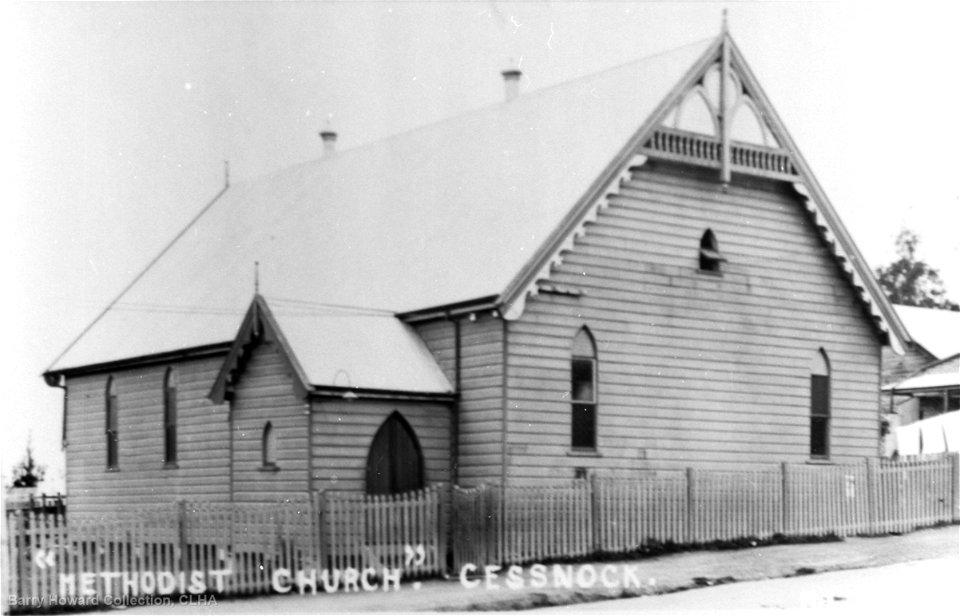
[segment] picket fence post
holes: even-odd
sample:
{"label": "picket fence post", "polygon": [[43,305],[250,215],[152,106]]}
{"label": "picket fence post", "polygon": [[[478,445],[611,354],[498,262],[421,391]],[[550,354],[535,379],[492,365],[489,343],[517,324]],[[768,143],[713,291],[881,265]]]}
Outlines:
{"label": "picket fence post", "polygon": [[866,457],[868,526],[870,534],[878,534],[881,530],[882,514],[881,509],[879,471],[879,463],[878,459]]}
{"label": "picket fence post", "polygon": [[786,536],[790,534],[792,518],[791,513],[791,508],[794,504],[790,494],[791,486],[788,463],[785,461],[780,464],[781,478],[780,486],[781,488],[781,511],[780,530],[781,534]]}
{"label": "picket fence post", "polygon": [[696,470],[692,467],[686,467],[686,482],[687,502],[686,519],[687,532],[686,535],[688,543],[695,543],[698,538],[697,527],[696,522],[697,518],[696,513]]}
{"label": "picket fence post", "polygon": [[951,485],[950,487],[952,510],[952,514],[951,518],[954,523],[960,522],[960,453],[954,452],[949,456],[951,469],[950,478]]}
{"label": "picket fence post", "polygon": [[602,547],[601,534],[601,528],[603,521],[601,518],[601,510],[600,493],[601,489],[599,478],[596,473],[590,473],[590,512],[592,544],[592,553],[599,553]]}

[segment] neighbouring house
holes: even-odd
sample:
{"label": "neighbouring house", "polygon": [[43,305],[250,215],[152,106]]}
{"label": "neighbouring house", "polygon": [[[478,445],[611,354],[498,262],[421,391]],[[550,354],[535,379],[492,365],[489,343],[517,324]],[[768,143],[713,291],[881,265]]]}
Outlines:
{"label": "neighbouring house", "polygon": [[[885,386],[883,390],[892,403],[888,417],[891,438],[886,438],[884,444],[884,455],[912,455],[960,451],[957,432],[957,417],[960,410],[960,352],[927,365],[903,381]],[[933,433],[940,434],[943,438],[934,438]],[[947,414],[953,417],[946,419]]]}
{"label": "neighbouring house", "polygon": [[[905,354],[898,356],[887,347],[883,351],[883,382],[881,402],[885,426],[883,444],[884,455],[890,456],[899,451],[897,436],[900,428],[946,412],[960,409],[960,312],[920,307],[894,305],[895,310],[910,335],[911,341],[905,345]],[[913,442],[915,430],[911,430],[906,438]],[[911,446],[906,451],[917,449]]]}
{"label": "neighbouring house", "polygon": [[47,382],[65,389],[66,480],[73,510],[183,498],[264,503],[331,489],[398,492],[441,481],[470,485],[697,466],[726,469],[777,462],[844,463],[878,455],[881,347],[909,344],[910,338],[733,40],[723,35],[540,91],[517,94],[518,70],[505,71],[508,100],[372,144],[337,151],[333,131],[324,131],[324,156],[256,180],[229,185],[209,203],[174,242],[46,371]]}
{"label": "neighbouring house", "polygon": [[930,364],[960,352],[960,312],[930,308],[900,305],[894,305],[894,309],[910,336],[911,342],[905,345],[904,353],[898,355],[889,346],[883,349],[883,369],[882,382],[884,386],[901,381]]}
{"label": "neighbouring house", "polygon": [[960,410],[960,352],[927,365],[909,377],[898,383],[889,385],[883,388],[885,392],[891,395],[895,405],[894,411],[900,418],[900,425],[905,425],[951,411]]}

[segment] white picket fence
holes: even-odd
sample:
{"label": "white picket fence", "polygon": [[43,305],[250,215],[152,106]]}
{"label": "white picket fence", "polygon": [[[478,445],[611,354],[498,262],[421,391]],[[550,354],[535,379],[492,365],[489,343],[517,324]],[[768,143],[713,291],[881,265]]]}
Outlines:
{"label": "white picket fence", "polygon": [[326,491],[307,500],[274,504],[176,503],[160,506],[122,507],[92,515],[34,510],[8,510],[4,521],[3,588],[6,597],[129,596],[219,593],[233,595],[276,591],[277,577],[292,589],[297,572],[306,572],[318,590],[330,590],[348,578],[322,577],[324,572],[367,572],[372,579],[394,579],[455,573],[465,564],[508,564],[639,552],[671,545],[698,545],[747,539],[902,532],[939,523],[960,523],[960,455],[951,454],[929,459],[893,462],[873,460],[851,465],[786,464],[745,471],[661,470],[614,477],[599,476],[562,482],[459,488],[441,484],[407,494],[374,496],[354,492]]}

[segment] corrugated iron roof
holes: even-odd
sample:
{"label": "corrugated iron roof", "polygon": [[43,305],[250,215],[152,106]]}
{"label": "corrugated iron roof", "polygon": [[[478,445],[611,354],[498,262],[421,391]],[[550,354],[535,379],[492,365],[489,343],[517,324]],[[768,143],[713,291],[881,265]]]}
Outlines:
{"label": "corrugated iron roof", "polygon": [[[373,383],[385,377],[358,367],[354,338],[343,338],[344,331],[363,337],[361,324],[386,323],[389,319],[360,318],[369,309],[403,312],[500,294],[676,83],[713,42],[707,40],[557,86],[523,94],[519,98],[231,186],[185,232],[164,255],[51,366],[50,372],[233,340],[251,298],[254,262],[259,262],[261,291],[275,311],[282,301],[322,309],[332,304],[358,307],[347,328],[342,306],[336,318],[322,315],[281,317],[281,326],[311,379],[320,378],[334,366],[350,365]],[[418,354],[399,331],[384,326],[381,333],[404,348],[400,354]],[[322,335],[344,341],[337,345],[323,345]],[[374,387],[365,380],[352,385]]]}
{"label": "corrugated iron roof", "polygon": [[412,328],[390,314],[317,314],[312,311],[273,302],[266,298],[272,313],[311,385],[322,387],[358,387],[382,390],[433,393],[453,393],[453,388],[435,361],[432,354]]}
{"label": "corrugated iron roof", "polygon": [[950,373],[921,374],[917,376],[911,377],[899,383],[890,385],[883,387],[883,391],[895,391],[898,393],[905,393],[922,390],[960,387],[960,372],[954,372]]}
{"label": "corrugated iron roof", "polygon": [[960,352],[960,312],[929,308],[899,305],[893,306],[913,339],[936,357],[941,359]]}

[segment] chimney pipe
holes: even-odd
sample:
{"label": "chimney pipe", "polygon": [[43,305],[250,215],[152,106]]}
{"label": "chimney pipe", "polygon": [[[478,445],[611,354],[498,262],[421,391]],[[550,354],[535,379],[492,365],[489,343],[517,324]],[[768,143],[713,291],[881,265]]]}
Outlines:
{"label": "chimney pipe", "polygon": [[505,91],[505,101],[509,102],[515,99],[519,96],[519,83],[522,73],[518,67],[516,67],[511,58],[511,67],[501,72],[504,79]]}
{"label": "chimney pipe", "polygon": [[335,153],[336,147],[337,134],[330,126],[329,120],[326,127],[320,131],[319,135],[323,142],[323,151],[325,157]]}

